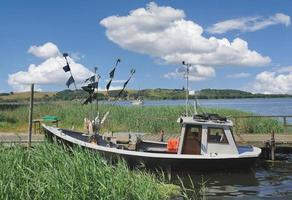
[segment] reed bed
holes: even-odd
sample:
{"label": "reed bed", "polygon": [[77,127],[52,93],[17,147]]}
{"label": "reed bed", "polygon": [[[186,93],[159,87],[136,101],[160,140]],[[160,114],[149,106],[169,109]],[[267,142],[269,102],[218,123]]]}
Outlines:
{"label": "reed bed", "polygon": [[126,164],[121,161],[115,166],[108,165],[98,154],[80,148],[76,148],[67,152],[60,146],[53,144],[46,143],[36,146],[32,149],[28,149],[18,146],[11,148],[0,146],[0,199],[91,199],[101,199],[105,200],[120,199],[150,200],[170,199],[181,195],[179,187],[171,184],[166,184],[154,175],[141,170],[129,170]]}
{"label": "reed bed", "polygon": [[[99,106],[100,115],[103,116],[108,111],[110,111],[110,115],[103,126],[101,131],[106,132],[111,131],[115,132],[120,131],[126,131],[152,133],[158,133],[162,130],[170,134],[178,134],[180,130],[180,126],[176,121],[184,112],[184,106],[147,106],[138,107],[116,106],[103,104]],[[83,105],[77,102],[55,102],[55,103],[35,105],[34,118],[40,118],[45,115],[51,115],[58,116],[61,120],[61,127],[78,130],[83,130],[83,119],[86,117],[90,117],[92,108],[95,111],[95,106]],[[23,132],[27,131],[28,113],[28,108],[24,106],[12,108],[2,109],[0,115],[0,131],[5,132],[13,131],[14,132]],[[235,120],[235,131],[239,133],[269,133],[273,130],[276,132],[283,132],[283,128],[280,122],[276,119],[256,118]],[[199,108],[199,113],[205,112],[214,113],[230,117],[245,115],[252,115],[252,113],[243,112],[238,110],[206,108]]]}

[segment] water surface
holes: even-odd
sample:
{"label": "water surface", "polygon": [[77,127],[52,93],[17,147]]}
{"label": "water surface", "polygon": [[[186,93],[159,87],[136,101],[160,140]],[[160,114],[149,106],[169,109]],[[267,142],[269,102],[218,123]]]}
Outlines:
{"label": "water surface", "polygon": [[[262,163],[257,166],[253,170],[249,171],[216,172],[199,174],[200,173],[192,173],[191,176],[194,182],[202,182],[202,178],[206,183],[206,195],[208,199],[216,200],[223,199],[245,199],[243,200],[252,199],[292,199],[292,156],[284,155],[277,155],[283,157],[286,159],[281,161],[277,161],[273,163]],[[188,179],[185,175],[183,179]]]}
{"label": "water surface", "polygon": [[[223,108],[237,109],[239,110],[251,112],[262,115],[292,115],[292,98],[252,98],[248,99],[199,99],[198,104],[204,107]],[[145,100],[143,106],[151,106],[172,105],[185,105],[185,100]],[[129,101],[120,101],[115,105],[132,106]],[[190,104],[193,104],[193,100],[190,100]]]}

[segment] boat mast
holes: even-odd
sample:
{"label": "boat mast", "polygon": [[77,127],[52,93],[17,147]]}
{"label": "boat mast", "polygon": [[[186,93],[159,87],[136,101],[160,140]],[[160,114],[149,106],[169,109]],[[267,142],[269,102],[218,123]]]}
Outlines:
{"label": "boat mast", "polygon": [[189,96],[188,82],[189,68],[191,65],[192,64],[187,63],[184,61],[181,63],[186,66],[186,98],[185,113],[186,111],[185,115],[188,116],[188,112]]}

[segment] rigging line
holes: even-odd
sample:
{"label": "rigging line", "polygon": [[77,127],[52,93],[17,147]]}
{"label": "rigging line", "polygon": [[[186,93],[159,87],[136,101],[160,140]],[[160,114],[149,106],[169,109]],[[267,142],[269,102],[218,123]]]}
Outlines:
{"label": "rigging line", "polygon": [[192,110],[192,106],[189,100],[188,105],[188,109],[192,116],[194,115],[194,112]]}

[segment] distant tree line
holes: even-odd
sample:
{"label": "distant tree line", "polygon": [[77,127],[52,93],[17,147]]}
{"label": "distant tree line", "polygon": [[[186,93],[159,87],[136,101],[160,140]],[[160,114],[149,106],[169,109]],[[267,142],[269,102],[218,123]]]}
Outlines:
{"label": "distant tree line", "polygon": [[[185,97],[185,90],[181,89],[166,89],[159,88],[155,89],[133,90],[125,90],[118,98],[119,90],[109,91],[108,95],[104,92],[98,92],[98,100],[117,99],[122,99],[127,100],[138,99],[138,98],[142,99],[157,100],[164,100],[171,99],[169,100],[184,99]],[[227,89],[202,89],[204,90],[197,91],[194,95],[190,95],[189,98],[192,99],[196,98],[201,99],[223,99],[244,98],[271,98],[288,97],[292,97],[292,95],[284,94],[255,94],[239,90]],[[54,100],[68,100],[85,99],[89,95],[85,91],[81,90],[74,90],[76,91],[68,90],[63,90],[65,91],[58,92],[55,96],[51,97],[53,101]]]}
{"label": "distant tree line", "polygon": [[[182,89],[166,89],[159,88],[155,89],[133,90],[126,90],[122,92],[120,96],[118,96],[120,90],[109,91],[108,94],[104,91],[101,91],[94,96],[100,100],[114,100],[118,99],[129,100],[137,99],[160,100],[168,100],[184,99],[186,90]],[[288,97],[292,97],[292,95],[284,94],[255,94],[239,90],[227,89],[203,89],[194,93],[196,95],[189,95],[189,98],[192,99],[198,98],[199,99],[223,99],[246,98],[273,98]],[[74,101],[72,100],[81,101],[88,97],[88,93],[82,90],[64,90],[52,95],[43,95],[41,98],[35,99],[40,102],[43,101]],[[11,102],[29,101],[29,95],[25,96],[21,98],[15,98],[4,99],[5,96],[14,95],[10,93],[0,93],[0,101]],[[2,100],[1,95],[3,98]]]}

